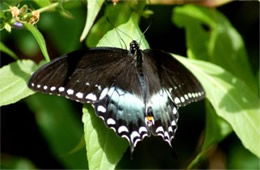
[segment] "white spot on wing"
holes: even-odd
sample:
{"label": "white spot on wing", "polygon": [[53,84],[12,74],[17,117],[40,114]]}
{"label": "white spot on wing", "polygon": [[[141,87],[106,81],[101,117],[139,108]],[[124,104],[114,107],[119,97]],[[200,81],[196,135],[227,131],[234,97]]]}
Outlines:
{"label": "white spot on wing", "polygon": [[66,89],[63,87],[59,87],[58,91],[59,89],[59,92],[62,92]]}
{"label": "white spot on wing", "polygon": [[67,92],[67,94],[72,95],[74,92],[74,90],[70,89],[68,89]]}
{"label": "white spot on wing", "polygon": [[114,119],[110,118],[108,119],[107,120],[107,124],[110,125],[115,125],[116,123]]}
{"label": "white spot on wing", "polygon": [[90,85],[88,82],[84,83],[88,86]]}
{"label": "white spot on wing", "polygon": [[179,98],[181,99],[181,102],[185,102],[185,101],[184,97]]}
{"label": "white spot on wing", "polygon": [[89,93],[86,97],[86,99],[93,100],[91,101],[96,101],[97,99],[96,95],[92,94],[94,93]]}
{"label": "white spot on wing", "polygon": [[156,129],[156,133],[160,133],[159,132],[163,133],[164,131],[162,126],[160,126]]}
{"label": "white spot on wing", "polygon": [[104,106],[100,105],[97,107],[97,111],[104,113],[106,112],[106,108]]}
{"label": "white spot on wing", "polygon": [[187,101],[188,99],[188,97],[186,93],[184,96]]}
{"label": "white spot on wing", "polygon": [[172,126],[176,126],[176,124],[175,120],[172,120],[171,125]]}
{"label": "white spot on wing", "polygon": [[38,88],[40,88],[42,86],[38,84],[37,87]]}
{"label": "white spot on wing", "polygon": [[131,138],[132,143],[134,139],[134,138],[139,137],[140,137],[140,135],[137,131],[133,131],[130,136]]}
{"label": "white spot on wing", "polygon": [[174,115],[178,112],[177,111],[176,107],[173,107],[173,113]]}
{"label": "white spot on wing", "polygon": [[43,88],[45,90],[49,89],[48,88],[46,84]]}
{"label": "white spot on wing", "polygon": [[173,130],[171,126],[169,126],[168,129],[169,132],[173,132]]}
{"label": "white spot on wing", "polygon": [[52,91],[56,90],[56,88],[57,87],[53,86],[49,89]]}
{"label": "white spot on wing", "polygon": [[167,131],[166,132],[165,130],[164,135],[167,139],[169,139],[169,135]]}
{"label": "white spot on wing", "polygon": [[123,132],[129,132],[127,127],[123,125],[118,128],[118,132],[119,134]]}
{"label": "white spot on wing", "polygon": [[178,97],[175,97],[174,101],[176,104],[180,103],[180,101]]}
{"label": "white spot on wing", "polygon": [[31,83],[31,86],[34,87],[36,85],[33,83]]}
{"label": "white spot on wing", "polygon": [[103,90],[100,95],[99,100],[103,99],[107,94],[108,92],[108,88],[107,88],[103,89]]}
{"label": "white spot on wing", "polygon": [[76,97],[81,98],[83,98],[83,93],[82,92],[78,92],[76,95]]}
{"label": "white spot on wing", "polygon": [[140,134],[144,132],[147,132],[147,129],[143,126],[139,128],[139,132]]}

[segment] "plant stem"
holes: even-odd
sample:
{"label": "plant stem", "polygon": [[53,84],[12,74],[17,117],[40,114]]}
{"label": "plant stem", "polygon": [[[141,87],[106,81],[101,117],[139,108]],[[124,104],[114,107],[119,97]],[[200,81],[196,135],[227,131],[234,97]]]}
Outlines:
{"label": "plant stem", "polygon": [[47,11],[58,6],[60,4],[57,2],[55,3],[53,3],[49,5],[44,7],[37,10],[35,11],[38,11],[40,13]]}

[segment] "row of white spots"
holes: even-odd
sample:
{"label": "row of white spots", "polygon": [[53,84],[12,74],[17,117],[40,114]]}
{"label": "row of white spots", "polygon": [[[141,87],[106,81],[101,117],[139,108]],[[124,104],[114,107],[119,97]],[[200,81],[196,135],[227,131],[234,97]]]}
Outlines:
{"label": "row of white spots", "polygon": [[203,92],[198,92],[194,93],[188,93],[183,96],[179,97],[175,97],[174,100],[175,104],[178,104],[182,102],[183,103],[190,98],[196,98],[203,95]]}
{"label": "row of white spots", "polygon": [[[171,140],[172,140],[174,136],[173,134],[170,138],[169,133],[170,132],[172,132],[174,135],[175,131],[173,132],[172,126],[174,125],[168,127],[168,131],[164,131],[163,127],[161,126],[157,127],[156,131],[157,135],[161,136],[164,140],[168,142],[171,147]],[[176,131],[176,128],[175,129]]]}
{"label": "row of white spots", "polygon": [[[147,136],[148,136],[146,127],[142,126],[140,127],[138,131],[134,131],[130,134],[130,138],[125,134],[121,134],[125,132],[125,133],[129,133],[129,132],[128,128],[124,125],[123,125],[119,127],[117,133],[118,131],[118,134],[122,137],[126,138],[129,142],[133,144],[134,148],[135,147],[137,143]],[[140,134],[141,134],[144,133],[141,137]]]}
{"label": "row of white spots", "polygon": [[[95,94],[91,93],[89,93],[85,98],[89,100],[95,101],[97,100],[97,96]],[[105,97],[108,91],[108,88],[105,88],[102,92],[100,98],[101,99]],[[80,92],[77,92],[75,96],[80,99],[82,99],[84,97],[84,93]],[[72,95],[76,92],[72,89],[67,89],[66,92],[68,95]],[[59,87],[58,89],[58,93],[59,91],[60,93],[65,91],[65,87]],[[55,86],[51,86],[50,88],[50,92],[51,90],[52,92],[56,90],[56,87]],[[48,90],[48,86],[46,85],[44,85],[43,88],[44,90]],[[101,86],[100,85],[96,85],[96,87],[100,90],[101,90]],[[36,85],[37,89],[38,88],[39,88],[43,87],[39,84]],[[31,86],[34,87],[35,85],[36,84],[32,83]],[[69,98],[68,96],[67,98]]]}

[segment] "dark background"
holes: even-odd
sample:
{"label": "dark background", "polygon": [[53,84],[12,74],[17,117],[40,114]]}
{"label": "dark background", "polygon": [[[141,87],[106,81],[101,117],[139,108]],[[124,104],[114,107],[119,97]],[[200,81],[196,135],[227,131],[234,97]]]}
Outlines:
{"label": "dark background", "polygon": [[[167,144],[157,137],[147,138],[139,144],[131,158],[129,148],[125,155],[118,165],[117,168],[172,168],[172,164],[178,164],[182,169],[186,162],[182,162],[182,158],[187,157],[198,149],[197,147],[205,126],[205,118],[204,107],[205,101],[192,104],[184,108],[180,109],[180,114],[179,127],[173,143],[173,150]],[[46,141],[42,135],[35,121],[35,114],[31,112],[23,101],[13,104],[1,107],[1,158],[11,156],[15,156],[24,157],[32,161],[35,166],[42,169],[53,168],[57,169],[65,167],[53,156]],[[230,20],[233,25],[243,37],[248,54],[250,63],[256,76],[259,68],[259,2],[254,2],[236,1],[217,8]],[[160,49],[184,56],[186,56],[185,34],[184,30],[178,28],[172,24],[171,18],[173,6],[166,6],[155,5],[147,7],[155,12],[151,19],[142,19],[140,26],[143,31],[151,22],[151,26],[145,35],[147,40],[152,48]],[[229,153],[228,149],[234,144],[241,145],[239,139],[233,134],[232,134],[219,144],[218,149],[221,153]],[[5,37],[4,42],[7,46],[15,51],[20,57],[29,58],[19,50],[15,45],[15,38],[0,32]],[[81,123],[82,110],[82,105],[74,102],[72,102],[78,112],[76,112],[79,123]],[[47,37],[48,50],[51,55],[60,55],[52,45],[53,43]],[[11,58],[1,54],[1,66],[5,65],[13,61]],[[38,60],[43,59],[40,50]]]}

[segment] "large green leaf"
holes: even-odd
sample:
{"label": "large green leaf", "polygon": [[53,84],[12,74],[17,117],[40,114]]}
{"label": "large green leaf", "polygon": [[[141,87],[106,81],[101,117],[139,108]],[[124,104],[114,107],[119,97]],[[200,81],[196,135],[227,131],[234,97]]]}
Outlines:
{"label": "large green leaf", "polygon": [[94,22],[97,15],[100,10],[102,5],[104,2],[104,0],[88,0],[87,7],[87,15],[84,29],[80,38],[80,41],[83,41],[86,37],[90,29]]}
{"label": "large green leaf", "polygon": [[45,95],[38,93],[32,96],[31,96],[25,100],[29,107],[35,114],[36,121],[43,135],[47,141],[53,154],[66,168],[71,169],[83,169],[87,168],[87,164],[85,152],[84,147],[79,150],[74,151],[83,136],[83,131],[80,119],[76,119],[76,111],[70,101],[64,98],[55,96]]}
{"label": "large green leaf", "polygon": [[104,123],[103,120],[97,117],[93,109],[93,108],[88,105],[86,105],[83,109],[83,117],[82,119],[84,124],[85,138],[89,168],[90,169],[105,169],[107,170],[114,169],[116,165],[119,161],[125,152],[128,145],[127,141],[124,139],[122,139],[118,136],[117,136],[113,130],[107,128]]}
{"label": "large green leaf", "polygon": [[225,16],[216,10],[199,6],[191,5],[187,5],[183,6],[174,8],[173,13],[173,20],[177,25],[177,26],[185,28],[186,36],[186,40],[188,51],[188,57],[193,58],[200,59],[214,63],[220,66],[242,80],[250,87],[253,92],[257,91],[256,81],[255,80],[249,63],[247,54],[243,40],[241,36],[231,24]]}
{"label": "large green leaf", "polygon": [[194,60],[190,60],[174,55],[180,61],[188,68],[193,72],[200,81],[205,89],[207,97],[210,102],[216,111],[217,115],[227,121],[231,126],[234,131],[242,142],[244,146],[254,154],[260,157],[260,130],[259,101],[257,95],[253,93],[245,83],[220,67],[216,65],[210,63],[199,61]]}
{"label": "large green leaf", "polygon": [[0,97],[1,95],[0,102],[0,106],[1,106],[14,103],[34,93],[34,92],[30,90],[27,86],[27,83],[32,74],[38,67],[33,61],[29,60],[19,60],[17,61],[12,63],[8,65],[4,66],[0,69]]}
{"label": "large green leaf", "polygon": [[[114,169],[116,165],[119,161],[123,155],[125,151],[128,146],[128,144],[125,139],[117,137],[115,133],[110,129],[106,128],[103,121],[95,115],[93,109],[90,107],[86,106],[83,110],[84,113],[83,118],[85,137],[87,152],[87,156],[90,169]],[[142,34],[136,23],[135,17],[133,15],[126,24],[121,25],[109,32],[99,41],[98,46],[109,46],[114,47],[125,48],[125,44],[129,44],[133,39],[141,41],[141,46],[145,49],[149,47],[148,44],[144,38],[142,38]]]}

